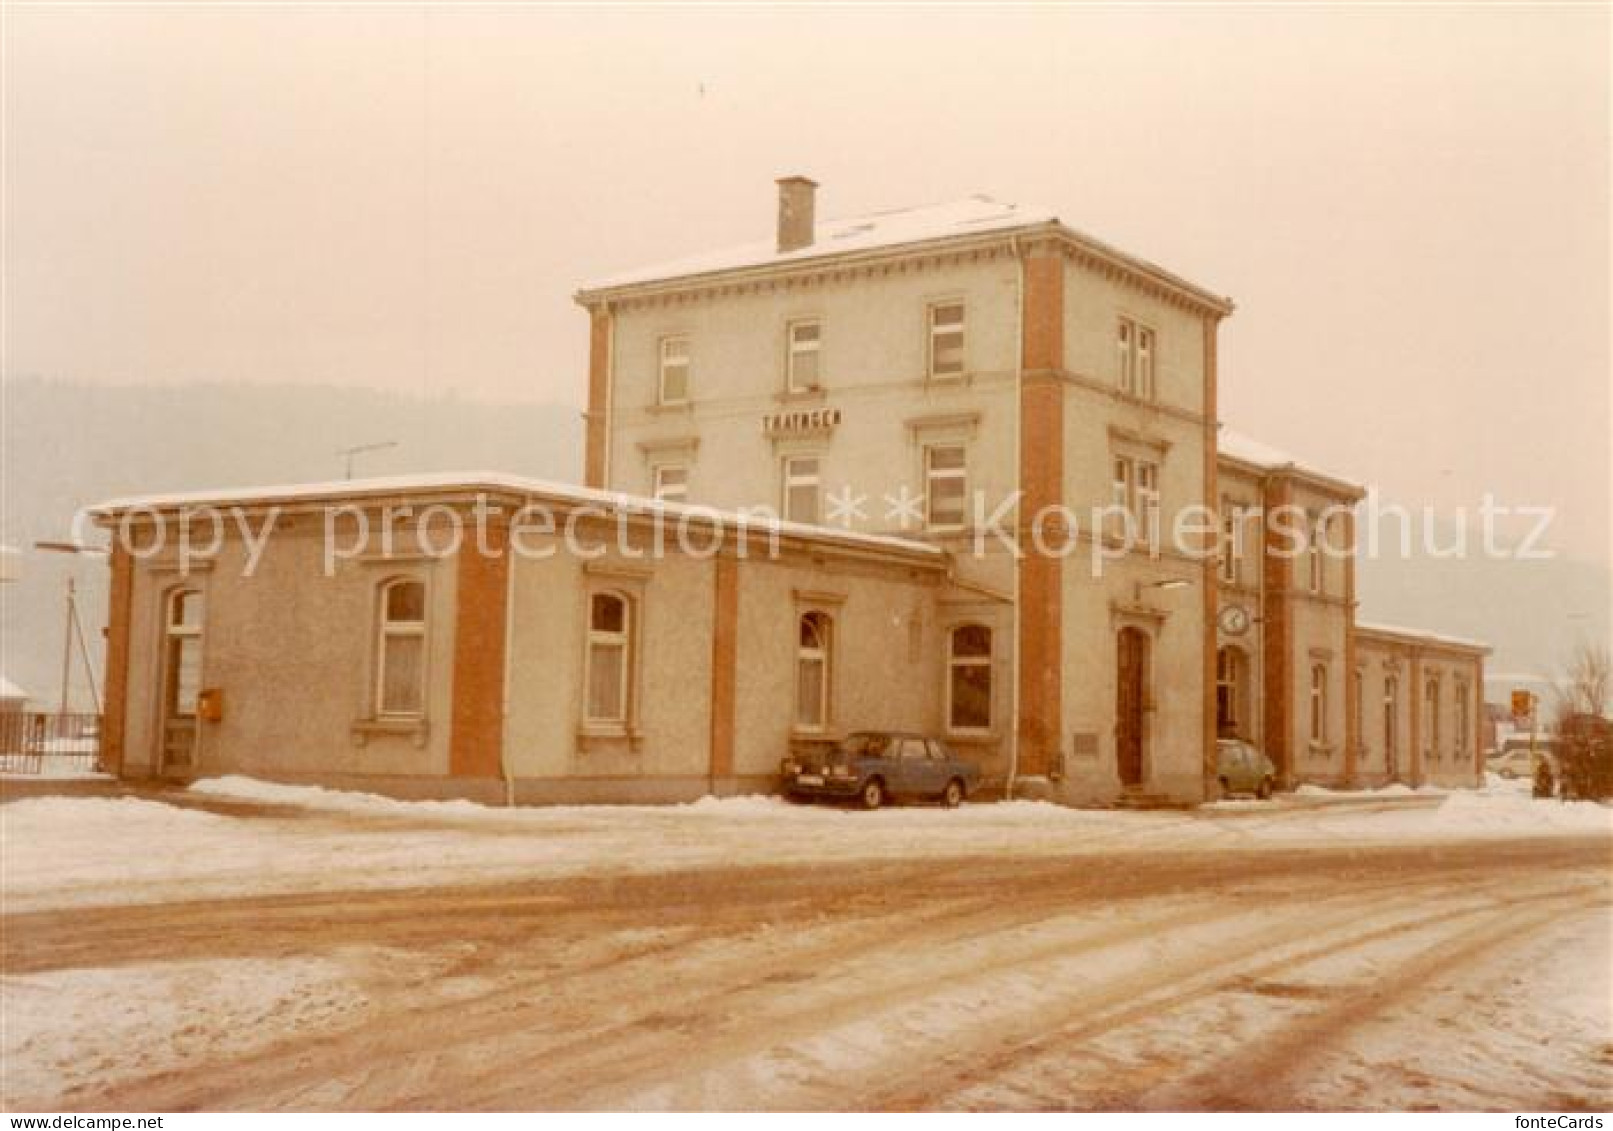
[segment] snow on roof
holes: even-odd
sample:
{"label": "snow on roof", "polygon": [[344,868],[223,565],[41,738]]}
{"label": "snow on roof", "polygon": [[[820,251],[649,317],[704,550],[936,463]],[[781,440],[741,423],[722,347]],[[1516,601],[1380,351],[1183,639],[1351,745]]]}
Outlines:
{"label": "snow on roof", "polygon": [[1230,300],[1211,293],[1157,265],[1124,252],[1061,223],[1051,208],[1003,203],[985,195],[819,222],[815,225],[813,244],[782,253],[772,238],[637,268],[587,283],[580,289],[582,294],[745,269],[788,265],[852,253],[1054,224],[1090,248],[1198,296],[1202,301],[1230,310]]}
{"label": "snow on roof", "polygon": [[701,506],[660,501],[636,495],[490,471],[470,471],[414,474],[292,484],[131,496],[112,499],[87,508],[92,517],[104,521],[130,511],[254,505],[332,503],[434,492],[499,492],[571,505],[593,505],[617,513],[713,520],[737,530],[771,532],[808,541],[901,551],[941,559],[942,550],[928,543],[889,535],[871,534]]}
{"label": "snow on roof", "polygon": [[1218,434],[1217,445],[1218,454],[1268,470],[1289,469],[1347,485],[1356,486],[1355,480],[1337,472],[1331,472],[1301,460],[1287,452],[1222,426]]}
{"label": "snow on roof", "polygon": [[1358,631],[1414,638],[1438,644],[1442,644],[1467,649],[1475,649],[1489,652],[1492,648],[1487,642],[1436,633],[1420,628],[1377,623],[1358,622],[1355,627]]}
{"label": "snow on roof", "polygon": [[27,700],[32,697],[27,691],[4,676],[0,674],[0,700]]}

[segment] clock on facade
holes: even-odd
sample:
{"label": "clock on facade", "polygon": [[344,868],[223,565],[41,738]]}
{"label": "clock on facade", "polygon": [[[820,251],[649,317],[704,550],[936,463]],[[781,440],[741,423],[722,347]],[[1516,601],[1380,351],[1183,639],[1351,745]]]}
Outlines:
{"label": "clock on facade", "polygon": [[1228,635],[1235,636],[1241,635],[1247,631],[1251,623],[1251,618],[1247,609],[1240,605],[1227,605],[1222,608],[1218,616],[1218,623],[1221,631]]}

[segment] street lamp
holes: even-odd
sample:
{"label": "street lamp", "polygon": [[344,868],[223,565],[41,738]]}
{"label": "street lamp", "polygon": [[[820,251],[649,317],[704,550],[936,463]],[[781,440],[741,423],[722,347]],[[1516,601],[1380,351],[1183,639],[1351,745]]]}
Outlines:
{"label": "street lamp", "polygon": [[1186,588],[1192,584],[1189,580],[1181,578],[1171,578],[1147,583],[1139,582],[1134,583],[1134,602],[1141,602],[1143,590],[1154,589],[1168,591]]}
{"label": "street lamp", "polygon": [[[96,715],[101,714],[101,703],[94,670],[76,606],[76,585],[74,576],[69,572],[66,578],[66,616],[61,675],[60,714],[67,715],[72,648],[76,640],[85,669]],[[106,557],[108,553],[106,549],[65,541],[35,541],[34,549],[49,552]]]}

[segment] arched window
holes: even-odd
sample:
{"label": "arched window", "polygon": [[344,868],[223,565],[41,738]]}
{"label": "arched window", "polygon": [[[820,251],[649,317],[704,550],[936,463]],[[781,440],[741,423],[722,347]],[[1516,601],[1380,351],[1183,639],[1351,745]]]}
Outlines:
{"label": "arched window", "polygon": [[1425,687],[1423,730],[1425,754],[1432,758],[1440,757],[1440,697],[1439,678],[1432,677],[1427,680]]}
{"label": "arched window", "polygon": [[594,592],[590,597],[587,663],[586,720],[591,723],[626,724],[629,710],[631,658],[632,606],[627,596],[614,592]]}
{"label": "arched window", "polygon": [[1386,768],[1391,773],[1395,772],[1398,741],[1398,677],[1391,675],[1384,679],[1382,704],[1383,714],[1383,740]]}
{"label": "arched window", "polygon": [[987,731],[992,726],[992,631],[982,625],[962,625],[952,629],[949,635],[947,698],[948,726],[955,731]]}
{"label": "arched window", "polygon": [[1323,746],[1327,741],[1327,670],[1326,665],[1318,663],[1312,665],[1310,675],[1310,738],[1313,743]]}
{"label": "arched window", "polygon": [[1458,678],[1454,683],[1455,731],[1454,738],[1454,748],[1458,755],[1465,755],[1468,750],[1468,744],[1471,733],[1470,703],[1466,681]]}
{"label": "arched window", "polygon": [[832,656],[832,620],[820,611],[811,611],[800,616],[798,626],[796,725],[800,728],[816,730],[827,728],[829,714],[830,677]]}
{"label": "arched window", "polygon": [[424,713],[424,687],[426,636],[426,599],[424,582],[412,579],[395,579],[383,585],[380,592],[377,656],[376,713],[380,718],[420,718]]}
{"label": "arched window", "polygon": [[166,715],[169,719],[194,717],[201,683],[201,654],[204,595],[197,589],[178,589],[169,595],[165,616],[164,643],[164,702]]}

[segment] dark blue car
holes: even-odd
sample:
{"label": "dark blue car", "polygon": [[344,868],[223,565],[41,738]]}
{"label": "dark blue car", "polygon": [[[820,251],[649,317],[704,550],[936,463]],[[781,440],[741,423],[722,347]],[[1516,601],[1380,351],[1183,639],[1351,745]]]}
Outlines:
{"label": "dark blue car", "polygon": [[853,733],[822,754],[787,757],[781,767],[785,791],[791,797],[803,799],[827,798],[858,801],[864,808],[876,809],[889,800],[908,798],[934,800],[949,808],[958,806],[980,780],[979,766],[955,757],[941,741],[911,732],[865,731]]}

